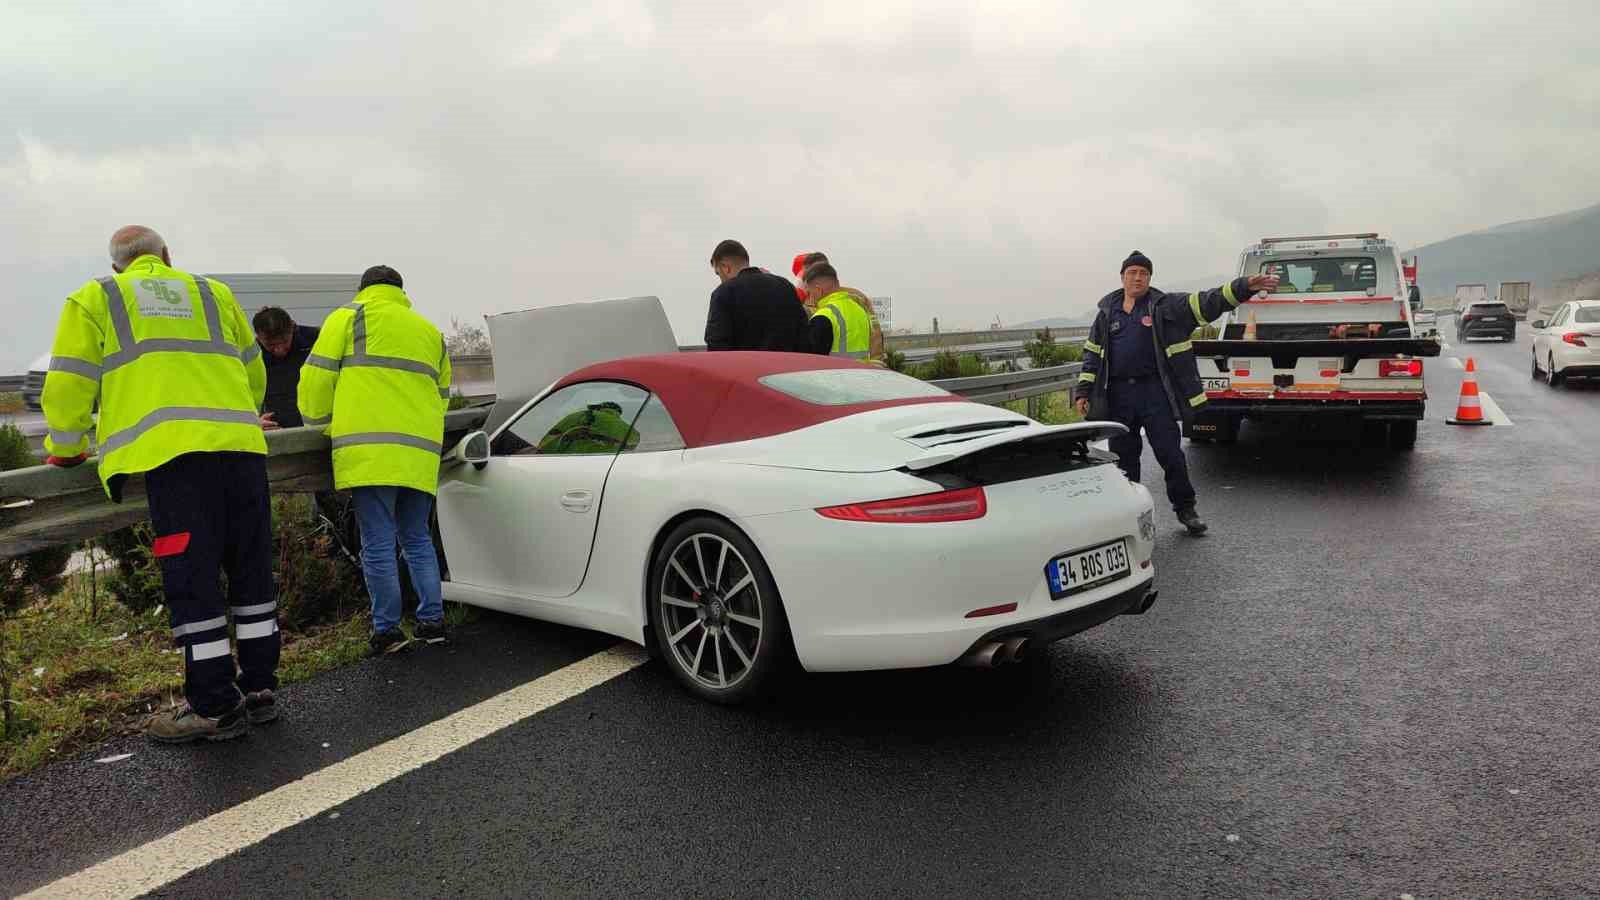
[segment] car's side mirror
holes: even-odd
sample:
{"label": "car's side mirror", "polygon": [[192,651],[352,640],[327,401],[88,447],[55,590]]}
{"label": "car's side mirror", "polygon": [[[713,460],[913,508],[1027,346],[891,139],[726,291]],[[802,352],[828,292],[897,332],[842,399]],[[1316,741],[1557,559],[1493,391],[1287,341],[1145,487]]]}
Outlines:
{"label": "car's side mirror", "polygon": [[482,431],[474,431],[469,434],[458,443],[451,454],[458,463],[468,463],[480,470],[486,465],[490,458],[490,444],[488,435]]}
{"label": "car's side mirror", "polygon": [[1536,320],[1530,325],[1534,329],[1541,330],[1547,327],[1547,320]]}

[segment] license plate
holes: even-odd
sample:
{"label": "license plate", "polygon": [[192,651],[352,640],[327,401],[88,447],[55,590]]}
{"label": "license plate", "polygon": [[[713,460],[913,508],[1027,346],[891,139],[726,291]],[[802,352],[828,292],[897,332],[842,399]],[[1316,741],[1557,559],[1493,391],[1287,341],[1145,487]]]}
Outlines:
{"label": "license plate", "polygon": [[1203,380],[1203,389],[1207,391],[1226,391],[1231,389],[1231,379],[1221,378],[1207,378]]}
{"label": "license plate", "polygon": [[1127,575],[1131,569],[1125,541],[1120,540],[1095,548],[1055,558],[1044,568],[1052,599],[1058,599],[1096,587]]}
{"label": "license plate", "polygon": [[1483,317],[1480,321],[1488,322],[1492,322],[1499,321],[1499,317],[1495,316],[1489,317]]}

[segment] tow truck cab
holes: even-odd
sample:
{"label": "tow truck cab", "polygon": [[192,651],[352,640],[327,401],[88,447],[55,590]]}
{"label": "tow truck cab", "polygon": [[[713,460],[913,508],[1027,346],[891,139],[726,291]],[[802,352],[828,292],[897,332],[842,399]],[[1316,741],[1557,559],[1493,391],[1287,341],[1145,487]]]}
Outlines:
{"label": "tow truck cab", "polygon": [[1238,275],[1277,274],[1281,284],[1271,295],[1259,294],[1220,320],[1220,338],[1195,340],[1194,347],[1208,401],[1189,431],[1191,439],[1231,441],[1244,419],[1332,419],[1361,425],[1366,434],[1397,449],[1411,449],[1426,405],[1422,358],[1439,355],[1439,342],[1422,336],[1415,324],[1405,272],[1394,244],[1375,233],[1265,238],[1240,253]]}

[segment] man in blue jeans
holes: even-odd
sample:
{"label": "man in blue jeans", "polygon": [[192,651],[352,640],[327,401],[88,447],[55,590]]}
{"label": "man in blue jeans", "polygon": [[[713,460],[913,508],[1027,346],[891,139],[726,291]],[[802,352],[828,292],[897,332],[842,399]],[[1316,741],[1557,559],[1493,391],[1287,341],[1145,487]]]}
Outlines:
{"label": "man in blue jeans", "polygon": [[399,628],[402,596],[395,549],[398,542],[419,599],[414,639],[431,644],[445,641],[439,565],[431,537],[430,516],[438,481],[444,414],[449,395],[450,366],[440,331],[412,309],[399,273],[385,265],[367,269],[353,302],[329,315],[302,371],[298,392],[299,407],[307,426],[325,425],[331,439],[335,487],[351,491],[361,533],[363,571],[372,600],[373,632],[370,645],[374,654],[393,652],[410,644]]}

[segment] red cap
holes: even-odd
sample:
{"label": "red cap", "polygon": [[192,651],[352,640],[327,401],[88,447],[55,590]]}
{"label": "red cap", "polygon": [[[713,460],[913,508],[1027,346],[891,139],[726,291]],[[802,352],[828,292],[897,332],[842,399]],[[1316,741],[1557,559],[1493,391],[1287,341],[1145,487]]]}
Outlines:
{"label": "red cap", "polygon": [[797,277],[802,274],[804,267],[804,259],[811,251],[796,254],[793,261],[792,268],[793,274]]}

